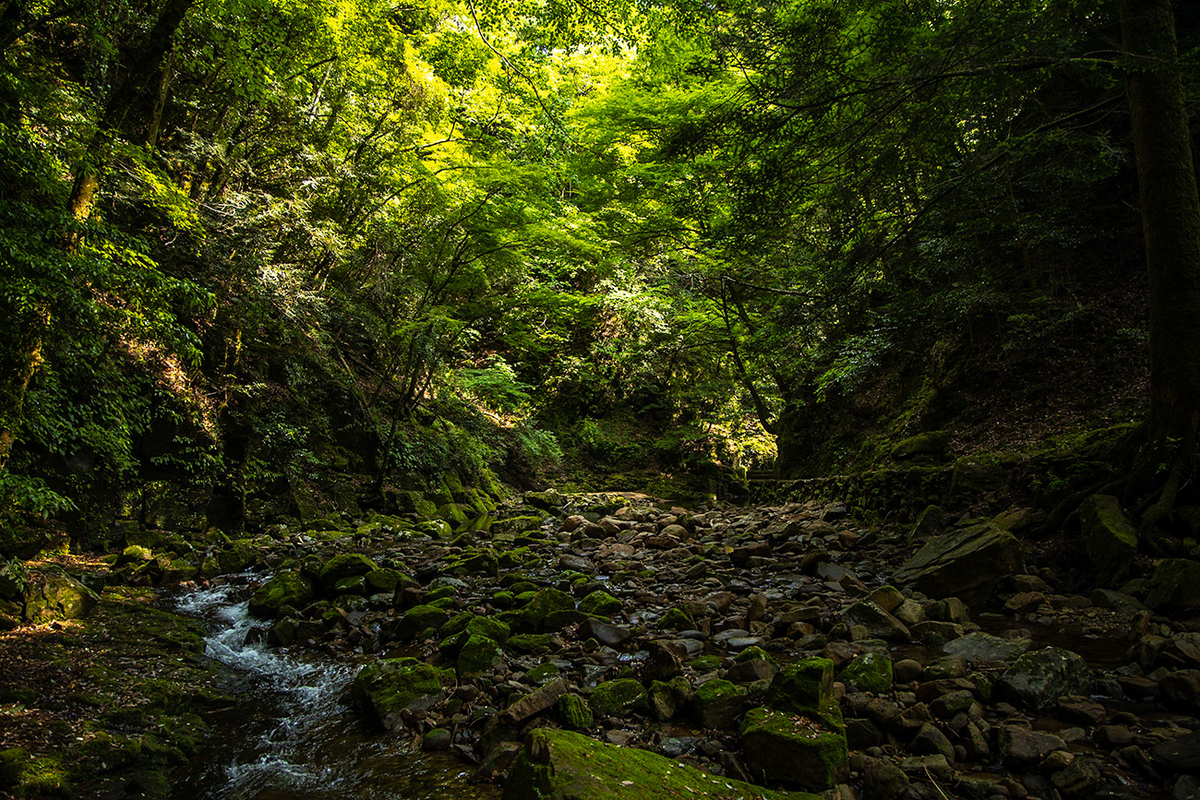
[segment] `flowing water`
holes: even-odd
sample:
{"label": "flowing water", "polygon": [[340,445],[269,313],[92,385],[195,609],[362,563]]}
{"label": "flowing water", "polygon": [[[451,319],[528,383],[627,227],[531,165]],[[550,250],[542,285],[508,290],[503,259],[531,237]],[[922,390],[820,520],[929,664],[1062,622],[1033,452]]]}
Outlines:
{"label": "flowing water", "polygon": [[206,654],[230,668],[237,705],[206,717],[212,733],[202,751],[178,777],[172,796],[178,800],[342,800],[441,800],[451,798],[495,799],[500,793],[493,787],[468,783],[469,771],[452,755],[413,752],[408,738],[368,730],[343,701],[357,667],[350,657],[340,662],[266,647],[261,640],[264,623],[249,617],[246,578],[230,580],[177,598],[178,610],[207,620],[212,631],[206,639]]}

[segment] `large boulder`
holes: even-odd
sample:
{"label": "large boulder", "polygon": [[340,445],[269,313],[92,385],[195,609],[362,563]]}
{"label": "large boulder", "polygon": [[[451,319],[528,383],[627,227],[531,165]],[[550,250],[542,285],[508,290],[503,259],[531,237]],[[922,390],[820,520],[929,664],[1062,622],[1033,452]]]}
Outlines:
{"label": "large boulder", "polygon": [[1163,607],[1183,609],[1192,609],[1200,607],[1200,562],[1187,559],[1174,558],[1162,560],[1151,577],[1147,594],[1144,601],[1146,606],[1154,610]]}
{"label": "large boulder", "polygon": [[323,565],[319,574],[320,583],[326,592],[333,592],[338,582],[346,578],[365,576],[379,569],[375,562],[363,555],[355,553],[343,553],[335,556]]}
{"label": "large boulder", "polygon": [[1058,647],[1047,647],[1038,651],[1022,655],[1000,678],[997,688],[1016,705],[1032,710],[1041,710],[1052,706],[1064,695],[1086,694],[1091,682],[1091,674],[1083,658],[1072,652]]}
{"label": "large boulder", "polygon": [[1015,572],[1024,560],[1024,547],[1012,534],[990,521],[955,530],[930,540],[892,576],[892,583],[906,586],[932,597],[962,596],[989,589],[996,581]]}
{"label": "large boulder", "polygon": [[694,800],[730,800],[753,797],[765,800],[818,800],[816,795],[774,791],[699,770],[676,761],[641,749],[603,744],[577,733],[540,727],[529,735],[510,771],[503,790],[503,800],[644,800],[649,797],[685,797]]}
{"label": "large boulder", "polygon": [[315,590],[311,581],[297,571],[284,571],[275,575],[254,593],[249,602],[249,610],[252,615],[263,618],[278,618],[284,605],[299,609],[311,603],[315,596]]}
{"label": "large boulder", "polygon": [[74,619],[86,616],[100,599],[96,593],[62,571],[56,569],[48,571],[31,573],[24,593],[24,622],[37,624],[57,620]]}
{"label": "large boulder", "polygon": [[842,621],[850,626],[864,626],[871,637],[894,642],[908,642],[911,638],[911,633],[906,626],[874,602],[863,600],[850,605],[841,615]]}
{"label": "large boulder", "polygon": [[426,710],[445,700],[446,696],[443,686],[443,671],[412,658],[380,659],[362,668],[351,683],[350,694],[353,706],[365,716],[368,721],[389,730],[399,730],[406,727],[405,713]]}
{"label": "large boulder", "polygon": [[833,688],[833,661],[814,657],[789,665],[775,676],[765,698],[766,706],[752,709],[745,714],[742,730],[747,766],[753,775],[766,780],[783,782],[811,791],[827,791],[845,779],[848,773],[848,750],[843,719]]}
{"label": "large boulder", "polygon": [[1119,586],[1129,574],[1129,568],[1137,551],[1138,543],[1136,530],[1123,513],[1117,498],[1109,495],[1092,495],[1080,506],[1080,518],[1084,545],[1089,558],[1097,570],[1097,583],[1102,586]]}

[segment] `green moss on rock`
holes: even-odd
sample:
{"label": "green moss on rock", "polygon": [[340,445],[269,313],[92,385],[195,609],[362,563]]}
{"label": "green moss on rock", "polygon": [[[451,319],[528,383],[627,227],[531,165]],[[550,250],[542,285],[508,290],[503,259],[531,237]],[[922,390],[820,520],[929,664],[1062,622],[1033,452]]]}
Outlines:
{"label": "green moss on rock", "polygon": [[891,689],[893,681],[893,665],[891,660],[887,655],[871,652],[860,655],[848,663],[841,673],[841,680],[849,686],[853,686],[862,691],[878,693],[883,693]]}
{"label": "green moss on rock", "polygon": [[645,691],[639,681],[623,678],[604,682],[597,686],[590,698],[590,706],[597,717],[614,717],[639,708],[645,700]]}
{"label": "green moss on rock", "polygon": [[578,610],[583,613],[605,617],[610,617],[622,610],[622,602],[607,592],[600,590],[596,590],[587,595],[579,603]]}
{"label": "green moss on rock", "polygon": [[577,733],[541,728],[530,734],[514,763],[504,787],[503,800],[645,800],[649,798],[688,798],[694,800],[745,800],[752,797],[761,800],[818,800],[815,795],[774,791],[728,778],[712,775],[668,758],[643,750],[603,744]]}
{"label": "green moss on rock", "polygon": [[404,712],[429,709],[445,700],[442,671],[411,658],[382,659],[363,667],[350,685],[350,694],[353,705],[371,722],[389,730],[398,730],[405,727]]}
{"label": "green moss on rock", "polygon": [[340,580],[350,577],[362,577],[378,569],[378,565],[372,560],[363,555],[355,553],[343,553],[335,556],[325,563],[320,570],[319,577],[320,582],[326,591],[332,591]]}
{"label": "green moss on rock", "polygon": [[747,711],[742,729],[747,766],[755,776],[766,780],[783,782],[811,791],[825,791],[833,788],[848,776],[848,749],[844,732],[808,716],[759,707]]}
{"label": "green moss on rock", "polygon": [[276,574],[254,593],[250,601],[249,610],[252,615],[264,618],[274,618],[279,616],[281,609],[285,606],[301,608],[311,603],[315,595],[315,590],[311,581],[298,572],[288,571]]}

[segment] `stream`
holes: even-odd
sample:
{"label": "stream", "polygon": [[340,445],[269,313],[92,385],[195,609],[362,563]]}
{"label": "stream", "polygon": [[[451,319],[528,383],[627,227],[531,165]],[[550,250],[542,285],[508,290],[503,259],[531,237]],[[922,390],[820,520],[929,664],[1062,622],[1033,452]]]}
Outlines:
{"label": "stream", "polygon": [[440,800],[447,798],[494,800],[499,794],[495,787],[468,783],[469,772],[457,758],[444,753],[412,752],[401,738],[367,729],[343,700],[357,664],[305,654],[302,658],[284,648],[267,648],[262,640],[266,623],[248,616],[249,576],[241,574],[179,596],[175,602],[179,612],[205,619],[211,632],[206,638],[206,655],[230,668],[231,693],[239,699],[235,706],[207,715],[211,733],[200,753],[175,776],[174,797],[180,800],[342,800]]}

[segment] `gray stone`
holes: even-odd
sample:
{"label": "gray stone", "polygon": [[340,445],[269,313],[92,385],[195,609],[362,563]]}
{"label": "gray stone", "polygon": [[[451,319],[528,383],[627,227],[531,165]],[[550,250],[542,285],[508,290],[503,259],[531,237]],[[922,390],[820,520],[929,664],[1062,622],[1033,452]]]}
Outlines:
{"label": "gray stone", "polygon": [[1005,639],[977,631],[946,643],[941,649],[951,655],[959,655],[972,665],[1009,662],[1016,659],[1029,648],[1032,642],[1027,638]]}
{"label": "gray stone", "polygon": [[872,638],[878,638],[886,641],[905,642],[910,641],[911,635],[906,626],[879,606],[872,602],[864,600],[853,604],[844,610],[841,615],[842,621],[852,627],[858,625],[865,627]]}
{"label": "gray stone", "polygon": [[1059,737],[1048,733],[1031,730],[1017,726],[1005,725],[999,727],[997,738],[998,749],[1005,765],[1016,768],[1026,767],[1038,764],[1051,752],[1065,748],[1067,744]]}
{"label": "gray stone", "polygon": [[1003,577],[1013,574],[1022,563],[1025,549],[1013,535],[990,522],[986,522],[947,533],[930,540],[892,576],[893,582],[914,589],[932,597],[959,595],[986,587]]}
{"label": "gray stone", "polygon": [[1116,497],[1108,495],[1093,495],[1082,503],[1079,510],[1083,541],[1088,556],[1097,570],[1097,581],[1100,585],[1108,587],[1119,585],[1127,576],[1138,546],[1137,531],[1125,516]]}
{"label": "gray stone", "polygon": [[1200,607],[1200,562],[1177,558],[1163,560],[1157,567],[1150,580],[1148,591],[1145,598],[1145,605],[1152,609],[1167,607],[1190,609]]}
{"label": "gray stone", "polygon": [[1091,682],[1090,670],[1081,656],[1061,648],[1048,647],[1039,651],[1022,655],[1002,676],[996,685],[1001,693],[1017,705],[1032,710],[1041,710],[1052,706],[1064,695],[1086,694]]}

